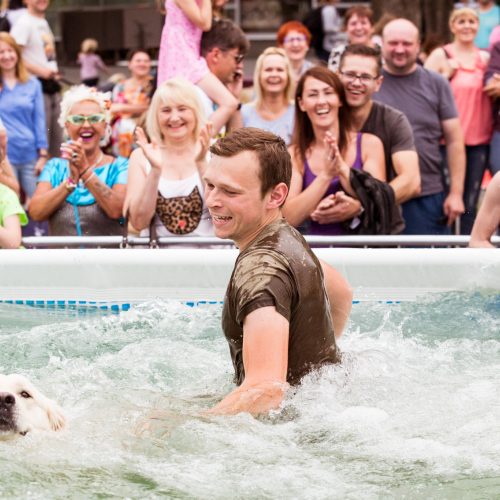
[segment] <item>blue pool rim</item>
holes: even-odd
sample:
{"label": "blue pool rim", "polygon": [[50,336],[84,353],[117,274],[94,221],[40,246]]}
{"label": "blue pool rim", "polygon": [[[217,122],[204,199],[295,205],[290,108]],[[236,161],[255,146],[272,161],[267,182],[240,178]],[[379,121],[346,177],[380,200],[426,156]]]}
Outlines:
{"label": "blue pool rim", "polygon": [[[76,309],[97,310],[117,312],[127,311],[133,306],[141,302],[133,303],[125,302],[121,303],[101,301],[65,300],[0,300],[0,304],[21,305],[37,308],[50,309]],[[201,300],[199,301],[181,301],[179,302],[189,307],[195,307],[207,305],[222,305],[224,301],[213,301]],[[386,304],[400,304],[401,300],[384,300],[375,302]],[[352,304],[359,304],[363,301],[353,299]]]}

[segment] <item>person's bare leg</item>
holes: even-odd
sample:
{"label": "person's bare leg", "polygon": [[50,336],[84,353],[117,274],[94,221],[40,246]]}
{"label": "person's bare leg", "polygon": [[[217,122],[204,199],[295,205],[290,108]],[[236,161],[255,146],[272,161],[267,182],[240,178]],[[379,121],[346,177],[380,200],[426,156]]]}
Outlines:
{"label": "person's bare leg", "polygon": [[324,261],[320,260],[324,275],[326,289],[330,304],[332,318],[335,337],[338,339],[342,334],[348,320],[352,306],[353,293],[350,286],[342,275],[335,269]]}

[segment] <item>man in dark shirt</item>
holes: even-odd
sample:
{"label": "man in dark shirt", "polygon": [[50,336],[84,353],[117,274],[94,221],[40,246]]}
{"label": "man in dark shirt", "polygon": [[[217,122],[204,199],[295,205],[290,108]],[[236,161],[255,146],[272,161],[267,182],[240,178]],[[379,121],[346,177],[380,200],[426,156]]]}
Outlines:
{"label": "man in dark shirt", "polygon": [[[420,176],[418,158],[415,148],[412,130],[407,118],[402,112],[390,106],[373,101],[372,95],[379,90],[383,80],[381,73],[382,65],[380,51],[374,48],[358,44],[347,46],[341,57],[339,64],[339,75],[345,90],[347,101],[351,108],[354,128],[358,131],[375,135],[381,139],[384,147],[387,180],[395,192],[396,203],[400,204],[418,195],[420,191]],[[355,217],[361,209],[360,201],[344,194],[332,208],[332,214],[344,218]]]}
{"label": "man in dark shirt", "polygon": [[273,134],[258,129],[244,128],[235,131],[211,146],[212,158],[204,176],[206,187],[205,196],[217,237],[232,239],[240,250],[226,293],[222,321],[224,333],[228,341],[238,387],[223,399],[212,411],[216,413],[236,413],[244,411],[254,414],[263,413],[279,406],[289,384],[295,384],[309,371],[324,364],[338,362],[340,357],[336,346],[327,294],[321,265],[301,235],[282,218],[281,208],[287,196],[291,175],[291,160],[284,141]]}
{"label": "man in dark shirt", "polygon": [[[463,194],[465,171],[465,152],[463,136],[453,96],[448,82],[440,75],[421,67],[416,62],[420,47],[419,40],[419,32],[416,26],[406,19],[395,19],[387,24],[383,30],[382,45],[384,83],[374,97],[376,101],[393,106],[404,113],[412,126],[416,149],[418,153],[421,179],[421,194],[403,204],[403,215],[406,223],[405,234],[450,234],[450,227],[457,217],[464,213]],[[449,169],[450,186],[448,193],[444,178],[443,165],[440,148],[442,138],[445,144]]]}

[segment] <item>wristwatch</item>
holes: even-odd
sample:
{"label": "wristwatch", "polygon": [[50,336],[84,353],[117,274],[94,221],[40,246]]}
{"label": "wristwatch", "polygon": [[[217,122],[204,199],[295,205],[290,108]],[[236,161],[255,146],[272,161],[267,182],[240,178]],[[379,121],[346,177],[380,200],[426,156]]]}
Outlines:
{"label": "wristwatch", "polygon": [[73,192],[77,186],[77,184],[69,177],[64,184],[65,187],[68,192]]}

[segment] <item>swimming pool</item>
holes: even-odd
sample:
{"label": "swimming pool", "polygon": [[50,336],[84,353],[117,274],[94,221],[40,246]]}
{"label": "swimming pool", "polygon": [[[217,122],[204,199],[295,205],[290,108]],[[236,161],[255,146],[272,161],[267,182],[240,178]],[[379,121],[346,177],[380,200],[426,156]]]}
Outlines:
{"label": "swimming pool", "polygon": [[[98,310],[42,309],[0,303],[0,372],[23,372],[65,408],[70,422],[66,431],[51,436],[31,434],[15,442],[0,443],[1,498],[86,498],[107,497],[148,498],[494,498],[500,493],[500,297],[497,289],[447,292],[393,304],[365,301],[354,304],[351,322],[340,344],[347,360],[340,367],[329,367],[305,379],[302,386],[289,394],[281,412],[257,420],[246,415],[207,418],[199,415],[231,389],[232,366],[219,325],[221,310],[220,304],[189,307],[176,301],[151,300],[115,315]],[[133,431],[153,407],[167,415],[139,438]]]}

